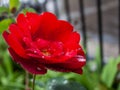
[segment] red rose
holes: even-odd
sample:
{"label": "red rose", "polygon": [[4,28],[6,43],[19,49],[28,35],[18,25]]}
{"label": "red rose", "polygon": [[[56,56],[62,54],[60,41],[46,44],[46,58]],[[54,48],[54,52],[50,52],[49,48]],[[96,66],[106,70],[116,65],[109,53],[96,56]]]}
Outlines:
{"label": "red rose", "polygon": [[73,72],[81,74],[82,72],[82,68],[85,64],[86,62],[85,55],[80,45],[79,44],[80,36],[77,32],[73,31],[73,26],[68,23],[68,22],[61,20],[57,20],[56,16],[51,13],[47,12],[40,14],[32,13],[28,12],[26,15],[22,14],[19,14],[16,21],[17,21],[15,24],[11,24],[9,27],[9,32],[5,31],[4,31],[3,35],[5,39],[9,46],[9,51],[11,55],[15,62],[19,63],[23,68],[33,74],[45,74],[47,71],[47,69],[51,69],[56,71],[65,72]]}

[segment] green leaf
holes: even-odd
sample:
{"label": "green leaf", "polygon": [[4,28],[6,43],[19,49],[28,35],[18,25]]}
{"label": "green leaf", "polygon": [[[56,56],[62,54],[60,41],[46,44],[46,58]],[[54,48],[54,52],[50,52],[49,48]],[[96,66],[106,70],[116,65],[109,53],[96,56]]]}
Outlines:
{"label": "green leaf", "polygon": [[1,33],[5,30],[7,30],[8,26],[14,21],[11,19],[5,19],[1,21],[0,24],[0,33]]}
{"label": "green leaf", "polygon": [[118,89],[116,90],[120,90],[120,84],[119,82]]}
{"label": "green leaf", "polygon": [[120,58],[119,56],[116,60],[113,58],[110,59],[108,63],[104,66],[103,71],[101,75],[101,79],[104,84],[108,87],[111,88],[116,75],[118,70],[117,69],[117,64],[120,63]]}
{"label": "green leaf", "polygon": [[9,12],[9,9],[8,8],[3,6],[4,7],[0,7],[0,15],[3,13]]}
{"label": "green leaf", "polygon": [[78,81],[83,85],[86,87],[87,87],[88,90],[94,90],[94,88],[98,83],[99,80],[97,79],[96,81],[95,77],[96,79],[95,72],[94,74],[89,72],[84,66],[84,70],[82,71],[84,71],[82,75],[78,75],[74,76],[76,80],[77,81]]}
{"label": "green leaf", "polygon": [[7,47],[7,45],[4,40],[2,34],[0,34],[0,59],[3,60],[1,59],[3,56],[3,51],[5,51]]}
{"label": "green leaf", "polygon": [[[9,4],[10,5],[9,8],[11,12],[14,12],[19,9],[20,6],[20,1],[19,0],[11,0],[9,1]],[[15,10],[15,11],[14,11]]]}
{"label": "green leaf", "polygon": [[4,55],[3,56],[4,58],[3,63],[5,67],[5,71],[7,71],[8,76],[12,77],[13,75],[12,76],[13,72],[13,69],[11,61],[9,56],[8,51],[5,51]]}
{"label": "green leaf", "polygon": [[35,13],[36,12],[35,9],[31,8],[26,8],[22,10],[22,13],[26,14],[28,12],[34,12]]}
{"label": "green leaf", "polygon": [[97,68],[97,73],[99,73],[100,75],[101,71],[101,59],[100,52],[100,48],[97,48],[97,50],[95,56],[95,61]]}
{"label": "green leaf", "polygon": [[48,81],[46,87],[46,89],[44,90],[87,90],[85,88],[78,83],[74,81],[69,81],[63,78],[59,77],[55,78],[53,78]]}
{"label": "green leaf", "polygon": [[[5,76],[5,72],[1,64],[0,66],[0,77]],[[0,79],[1,81],[1,77]]]}

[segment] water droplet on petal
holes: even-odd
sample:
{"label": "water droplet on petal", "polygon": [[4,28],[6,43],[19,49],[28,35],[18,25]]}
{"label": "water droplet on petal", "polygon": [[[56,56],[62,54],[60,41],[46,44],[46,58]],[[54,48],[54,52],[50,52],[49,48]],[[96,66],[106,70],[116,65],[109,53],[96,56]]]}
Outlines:
{"label": "water droplet on petal", "polygon": [[86,60],[83,56],[79,55],[78,55],[75,57],[79,60],[77,61],[83,62],[87,61]]}
{"label": "water droplet on petal", "polygon": [[79,50],[83,50],[80,48],[76,49]]}
{"label": "water droplet on petal", "polygon": [[38,67],[37,66],[37,70],[40,71],[42,69]]}
{"label": "water droplet on petal", "polygon": [[42,58],[45,58],[45,56],[42,56]]}
{"label": "water droplet on petal", "polygon": [[38,51],[34,51],[35,55],[37,52]]}

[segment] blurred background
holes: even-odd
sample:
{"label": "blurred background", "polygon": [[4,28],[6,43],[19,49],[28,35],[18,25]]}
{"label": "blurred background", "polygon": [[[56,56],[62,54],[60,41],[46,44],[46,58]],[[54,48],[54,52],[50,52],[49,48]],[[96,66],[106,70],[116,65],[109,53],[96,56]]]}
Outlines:
{"label": "blurred background", "polygon": [[[81,36],[81,43],[86,53],[87,61],[87,63],[84,69],[84,71],[83,75],[79,75],[72,73],[61,73],[50,71],[45,75],[43,76],[37,76],[36,83],[36,89],[34,90],[120,90],[120,56],[119,58],[120,50],[120,1],[118,0],[0,0],[0,90],[31,90],[32,75],[26,76],[25,71],[18,65],[17,65],[13,62],[12,61],[7,50],[7,46],[3,39],[1,35],[3,31],[8,29],[8,27],[10,24],[15,22],[15,19],[19,13],[33,12],[37,13],[41,13],[45,11],[48,11],[54,13],[58,18],[59,19],[67,20],[68,21],[74,26],[75,30],[79,32]],[[26,79],[28,77],[29,77],[29,88],[27,85],[28,83]]]}

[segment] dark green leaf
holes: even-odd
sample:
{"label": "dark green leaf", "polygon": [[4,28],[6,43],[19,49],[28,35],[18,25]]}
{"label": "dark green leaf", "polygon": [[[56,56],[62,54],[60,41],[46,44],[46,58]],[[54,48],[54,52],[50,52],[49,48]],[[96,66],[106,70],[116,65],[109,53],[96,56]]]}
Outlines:
{"label": "dark green leaf", "polygon": [[6,51],[3,56],[4,56],[3,65],[4,63],[5,71],[7,71],[7,73],[9,77],[12,77],[13,71],[13,69],[11,61],[9,56],[8,51]]}
{"label": "dark green leaf", "polygon": [[118,89],[116,90],[120,90],[120,84],[119,82]]}
{"label": "dark green leaf", "polygon": [[48,81],[47,86],[46,84],[46,89],[44,90],[87,90],[85,88],[78,83],[74,81],[69,81],[63,78],[59,78],[61,77],[57,78],[54,78]]}
{"label": "dark green leaf", "polygon": [[4,7],[0,7],[0,15],[4,13],[10,12],[9,11],[9,9],[8,8],[3,6]]}
{"label": "dark green leaf", "polygon": [[37,12],[32,8],[26,8],[22,10],[22,13],[26,14],[26,12]]}

